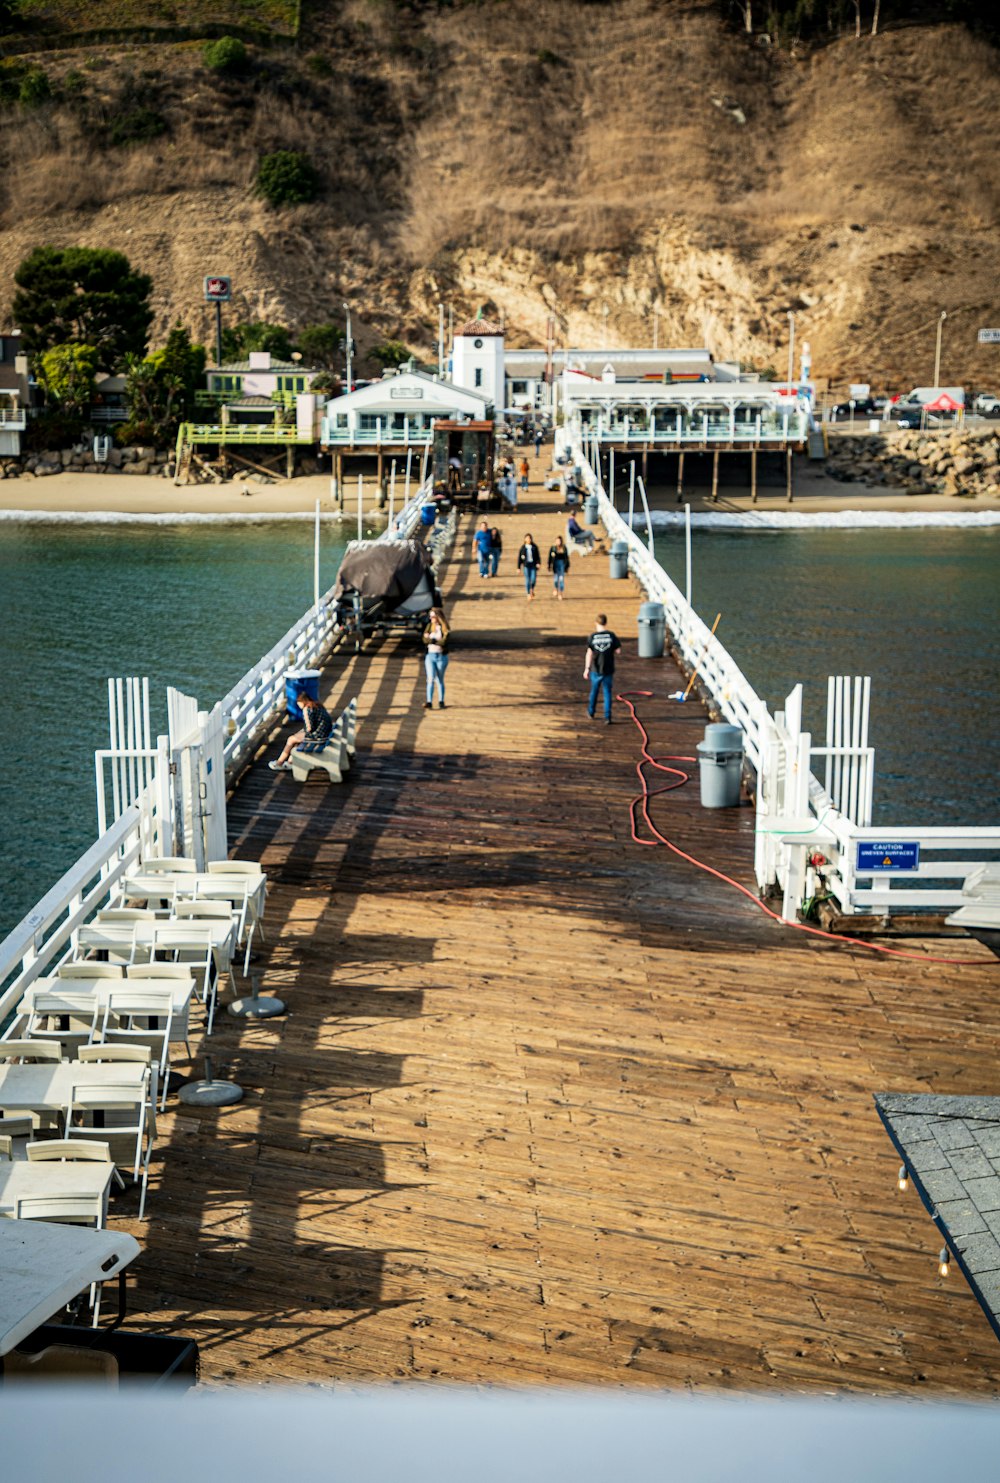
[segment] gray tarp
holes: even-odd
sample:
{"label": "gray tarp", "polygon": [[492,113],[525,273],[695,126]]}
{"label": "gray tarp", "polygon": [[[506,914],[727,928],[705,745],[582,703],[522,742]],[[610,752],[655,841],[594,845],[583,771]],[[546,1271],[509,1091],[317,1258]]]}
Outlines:
{"label": "gray tarp", "polygon": [[420,541],[408,540],[403,542],[352,542],[342,560],[334,588],[334,599],[340,599],[347,591],[357,591],[367,603],[381,600],[389,612],[413,594],[425,572],[431,568],[432,555]]}

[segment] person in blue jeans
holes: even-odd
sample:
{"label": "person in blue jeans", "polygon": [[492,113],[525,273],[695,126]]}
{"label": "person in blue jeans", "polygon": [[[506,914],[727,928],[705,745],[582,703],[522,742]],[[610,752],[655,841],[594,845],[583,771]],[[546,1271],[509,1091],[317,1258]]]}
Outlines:
{"label": "person in blue jeans", "polygon": [[534,543],[532,535],[527,533],[518,554],[517,566],[519,570],[523,570],[527,600],[532,602],[541,558],[539,547]]}
{"label": "person in blue jeans", "polygon": [[611,708],[615,657],[621,650],[620,640],[607,626],[607,616],[602,613],[597,615],[595,630],[589,638],[583,678],[590,680],[590,688],[588,704],[588,714],[591,719],[595,718],[598,695],[603,688],[604,702],[604,719],[606,726],[612,723]]}
{"label": "person in blue jeans", "polygon": [[426,700],[423,708],[432,709],[435,685],[439,693],[439,709],[445,709],[445,673],[449,660],[448,649],[450,630],[441,608],[431,608],[426,627],[422,636],[425,649]]}
{"label": "person in blue jeans", "polygon": [[563,539],[560,535],[550,549],[548,556],[548,568],[553,574],[553,593],[559,600],[563,600],[565,585],[565,576],[570,566],[570,558]]}
{"label": "person in blue jeans", "polygon": [[483,520],[475,534],[474,543],[479,565],[479,573],[481,578],[487,578],[489,574],[491,535],[487,520]]}

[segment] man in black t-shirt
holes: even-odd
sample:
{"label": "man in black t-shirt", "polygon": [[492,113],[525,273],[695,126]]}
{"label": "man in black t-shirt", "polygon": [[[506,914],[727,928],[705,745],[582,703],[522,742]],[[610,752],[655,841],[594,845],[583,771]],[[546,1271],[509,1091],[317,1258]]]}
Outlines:
{"label": "man in black t-shirt", "polygon": [[615,634],[607,628],[607,617],[603,613],[597,615],[596,627],[589,639],[583,678],[591,680],[588,704],[588,716],[595,717],[598,694],[602,688],[604,693],[604,724],[611,724],[612,686],[615,664],[615,655],[621,651],[621,643]]}

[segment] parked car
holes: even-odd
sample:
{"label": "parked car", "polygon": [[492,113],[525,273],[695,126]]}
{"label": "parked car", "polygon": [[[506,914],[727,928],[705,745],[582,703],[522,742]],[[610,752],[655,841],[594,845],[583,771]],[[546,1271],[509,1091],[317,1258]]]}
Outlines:
{"label": "parked car", "polygon": [[[853,403],[853,417],[858,418],[865,418],[880,415],[881,408],[874,398],[862,398]],[[848,401],[836,405],[830,409],[829,417],[830,421],[850,420],[852,416],[852,404]]]}
{"label": "parked car", "polygon": [[975,398],[974,409],[977,413],[987,416],[995,416],[1000,415],[1000,398],[990,393],[981,393]]}

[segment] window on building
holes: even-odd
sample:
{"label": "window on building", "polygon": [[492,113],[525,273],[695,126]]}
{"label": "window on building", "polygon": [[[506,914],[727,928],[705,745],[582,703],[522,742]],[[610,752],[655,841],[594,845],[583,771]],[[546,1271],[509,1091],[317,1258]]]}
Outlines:
{"label": "window on building", "polygon": [[511,393],[514,398],[521,398],[526,396],[528,384],[526,380],[516,380],[511,382]]}
{"label": "window on building", "polygon": [[212,391],[225,394],[238,393],[242,390],[242,376],[234,375],[217,375],[212,378]]}
{"label": "window on building", "polygon": [[300,393],[304,392],[306,388],[306,380],[305,376],[285,375],[277,376],[277,390],[281,392]]}
{"label": "window on building", "polygon": [[476,368],[475,370],[474,383],[475,387],[480,388],[483,383],[483,373],[481,368]]}
{"label": "window on building", "polygon": [[338,413],[336,416],[336,426],[340,429],[346,429],[348,425],[348,415],[345,413]]}

